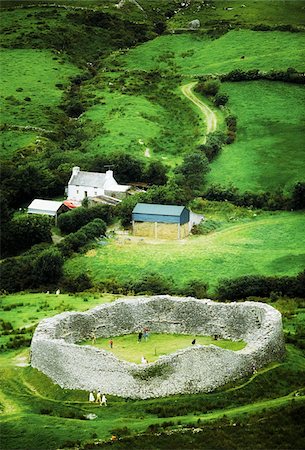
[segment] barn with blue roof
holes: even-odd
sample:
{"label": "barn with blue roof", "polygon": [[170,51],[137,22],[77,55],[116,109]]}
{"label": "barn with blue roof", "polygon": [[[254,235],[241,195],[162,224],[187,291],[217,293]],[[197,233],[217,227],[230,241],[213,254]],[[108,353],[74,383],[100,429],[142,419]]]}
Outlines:
{"label": "barn with blue roof", "polygon": [[185,206],[153,204],[138,203],[133,210],[132,214],[133,234],[135,236],[164,239],[183,239],[189,234],[190,224],[190,212]]}

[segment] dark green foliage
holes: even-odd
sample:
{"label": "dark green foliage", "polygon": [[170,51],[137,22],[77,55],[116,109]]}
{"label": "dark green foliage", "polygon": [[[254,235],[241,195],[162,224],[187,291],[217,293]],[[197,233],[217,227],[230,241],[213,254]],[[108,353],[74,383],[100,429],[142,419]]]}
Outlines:
{"label": "dark green foliage", "polygon": [[198,93],[208,96],[215,96],[217,93],[220,87],[220,83],[218,79],[217,79],[210,78],[205,81],[201,82],[198,83],[195,89]]}
{"label": "dark green foliage", "polygon": [[0,290],[10,292],[16,292],[24,290],[32,286],[32,264],[33,262],[31,257],[16,257],[14,258],[9,258],[3,261],[0,265]]}
{"label": "dark green foliage", "polygon": [[34,262],[33,267],[33,277],[36,281],[38,285],[47,285],[55,283],[58,281],[62,274],[63,258],[61,254],[58,249],[54,247],[50,247],[50,248],[40,253]]}
{"label": "dark green foliage", "polygon": [[167,171],[166,167],[159,161],[152,161],[148,166],[145,172],[144,177],[146,182],[151,185],[165,185],[167,181],[167,174],[166,176]]}
{"label": "dark green foliage", "polygon": [[305,207],[305,182],[298,182],[294,187],[292,194],[292,208],[296,210],[304,209]]}
{"label": "dark green foliage", "polygon": [[58,247],[61,251],[64,256],[67,257],[72,255],[72,253],[77,251],[86,244],[95,238],[105,235],[106,231],[106,225],[104,221],[97,218],[80,228],[77,232],[69,234],[65,239],[58,244]]}
{"label": "dark green foliage", "polygon": [[[224,417],[215,421],[206,423],[202,426],[199,419],[192,424],[187,425],[184,429],[169,432],[162,432],[160,423],[152,424],[147,428],[146,433],[121,438],[117,441],[102,444],[98,444],[98,448],[125,449],[144,450],[167,450],[171,449],[188,450],[210,449],[225,450],[229,449],[242,450],[246,447],[252,450],[256,449],[291,450],[302,449],[305,445],[305,440],[302,419],[305,413],[305,405],[293,402],[288,406],[268,411],[263,411],[256,414],[230,418]],[[82,449],[94,448],[89,444]],[[170,426],[176,424],[169,422]],[[167,422],[163,428],[167,428]]]}
{"label": "dark green foliage", "polygon": [[263,80],[280,81],[303,84],[305,83],[305,78],[304,73],[300,72],[293,68],[288,68],[286,71],[272,70],[268,72],[262,72],[258,69],[253,69],[246,71],[239,69],[235,69],[228,73],[220,76],[221,81],[230,81],[235,82],[242,81]]}
{"label": "dark green foliage", "polygon": [[217,93],[214,98],[213,103],[214,101],[215,106],[217,106],[217,107],[226,105],[229,99],[228,95],[223,93]]}
{"label": "dark green foliage", "polygon": [[102,219],[106,224],[110,224],[113,219],[114,211],[114,207],[110,205],[99,205],[90,207],[86,208],[82,206],[83,207],[76,208],[64,214],[61,214],[58,218],[58,226],[63,233],[70,233],[76,231],[96,218]]}
{"label": "dark green foliage", "polygon": [[110,165],[115,175],[116,180],[120,183],[127,183],[133,181],[144,181],[145,179],[144,174],[145,170],[145,166],[143,162],[135,157],[127,153],[121,152],[105,155],[100,155],[95,158],[90,165],[90,171],[105,172],[105,166]]}
{"label": "dark green foliage", "polygon": [[83,273],[75,277],[69,276],[67,275],[62,279],[61,284],[62,289],[67,292],[82,292],[87,290],[91,288],[92,287],[92,283],[89,276],[85,273]]}
{"label": "dark green foliage", "polygon": [[226,141],[226,136],[220,131],[208,134],[206,139],[206,143],[199,146],[198,149],[199,150],[205,154],[209,162],[210,162],[218,155]]}
{"label": "dark green foliage", "polygon": [[199,194],[203,187],[204,177],[209,170],[209,166],[207,157],[203,153],[199,151],[195,151],[186,155],[183,160],[182,164],[175,170],[176,174],[176,182],[181,186],[187,190],[194,196]]}
{"label": "dark green foliage", "polygon": [[17,216],[7,223],[1,234],[1,240],[2,256],[13,255],[19,253],[24,250],[29,248],[34,245],[41,242],[51,242],[51,232],[52,220],[49,216],[39,215],[32,215],[26,214]]}
{"label": "dark green foliage", "polygon": [[219,299],[225,299],[232,300],[243,299],[252,296],[265,297],[269,297],[272,292],[277,292],[290,297],[305,297],[305,270],[295,277],[270,277],[254,275],[245,276],[230,280],[221,280],[218,285],[217,290],[217,295]]}
{"label": "dark green foliage", "polygon": [[199,225],[194,225],[191,231],[193,235],[204,235],[208,234],[213,231],[214,231],[221,226],[221,222],[216,221],[212,219],[207,219],[198,224]]}
{"label": "dark green foliage", "polygon": [[117,217],[121,220],[122,226],[127,227],[131,225],[132,217],[132,212],[137,203],[143,201],[145,197],[141,194],[135,194],[137,195],[130,196],[125,198],[120,204],[116,206],[115,212]]}
{"label": "dark green foliage", "polygon": [[185,286],[181,289],[181,295],[186,296],[194,297],[198,299],[206,298],[207,296],[208,284],[201,280],[196,279],[188,281]]}
{"label": "dark green foliage", "polygon": [[232,185],[228,187],[224,187],[218,184],[211,184],[203,196],[208,200],[219,201],[228,201],[238,206],[243,206],[252,207],[260,209],[261,208],[271,210],[285,210],[291,208],[291,200],[284,195],[282,191],[274,192],[273,193],[269,192],[260,193],[248,192],[240,193],[238,189]]}
{"label": "dark green foliage", "polygon": [[135,293],[148,294],[146,295],[161,294],[171,294],[174,289],[174,284],[173,280],[162,275],[157,273],[152,272],[143,276],[143,277],[132,283],[131,288]]}

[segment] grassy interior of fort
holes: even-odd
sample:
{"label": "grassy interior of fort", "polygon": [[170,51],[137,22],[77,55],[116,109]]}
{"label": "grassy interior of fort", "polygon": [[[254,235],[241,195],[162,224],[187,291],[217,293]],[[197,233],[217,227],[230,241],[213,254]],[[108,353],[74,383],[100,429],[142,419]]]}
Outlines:
{"label": "grassy interior of fort", "polygon": [[[226,339],[221,339],[208,336],[169,334],[163,334],[149,333],[148,338],[142,337],[140,341],[138,339],[138,334],[133,334],[113,337],[92,339],[80,342],[83,345],[91,345],[111,352],[120,359],[140,364],[142,361],[142,356],[144,356],[148,363],[157,361],[160,357],[191,346],[194,339],[196,345],[214,345],[229,350],[235,351],[240,350],[246,346],[246,343],[242,341],[233,341]],[[109,345],[112,340],[112,347]]]}

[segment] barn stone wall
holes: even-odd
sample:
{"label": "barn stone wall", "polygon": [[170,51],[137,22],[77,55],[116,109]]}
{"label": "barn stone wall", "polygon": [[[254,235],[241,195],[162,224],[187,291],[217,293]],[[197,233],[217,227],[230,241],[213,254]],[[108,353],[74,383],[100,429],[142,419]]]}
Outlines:
{"label": "barn stone wall", "polygon": [[[154,297],[135,297],[127,299],[121,299],[109,304],[104,304],[83,313],[66,312],[51,318],[41,321],[35,332],[32,342],[32,366],[43,372],[63,388],[91,390],[100,389],[106,393],[126,397],[143,399],[180,393],[210,392],[218,387],[247,375],[273,361],[281,359],[284,354],[284,344],[281,315],[277,310],[265,304],[252,302],[236,303],[217,303],[210,300],[199,300],[192,298],[176,298],[168,296],[156,296]],[[90,346],[79,346],[78,342],[90,338],[94,332],[97,337],[112,337],[125,334],[135,333],[147,326],[151,333],[173,333],[207,335],[217,335],[234,340],[243,339],[247,344],[245,348],[239,351],[228,351],[212,345],[207,346],[195,345],[160,358],[156,362],[145,365],[132,363],[118,359],[110,352]]]}

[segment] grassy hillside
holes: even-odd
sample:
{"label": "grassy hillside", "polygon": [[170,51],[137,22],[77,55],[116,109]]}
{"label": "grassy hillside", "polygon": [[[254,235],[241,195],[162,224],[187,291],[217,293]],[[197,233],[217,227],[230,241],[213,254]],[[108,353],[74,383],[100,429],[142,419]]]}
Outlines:
{"label": "grassy hillside", "polygon": [[106,246],[98,247],[84,255],[78,256],[66,262],[65,269],[67,273],[78,274],[86,272],[91,276],[96,283],[112,279],[116,279],[120,281],[135,280],[150,272],[154,272],[164,276],[172,278],[174,283],[179,286],[193,279],[199,279],[209,283],[212,290],[220,279],[237,277],[250,274],[271,275],[294,275],[303,269],[305,261],[305,256],[301,244],[303,240],[305,221],[304,215],[300,213],[280,213],[261,217],[255,217],[250,221],[236,225],[225,224],[216,231],[205,236],[195,236],[182,241],[152,241],[136,238],[129,240],[119,238],[108,241]]}
{"label": "grassy hillside", "polygon": [[[179,396],[141,401],[127,400],[108,395],[108,408],[104,409],[95,404],[89,404],[87,391],[62,389],[55,385],[45,376],[28,365],[29,348],[21,345],[20,349],[2,352],[0,356],[0,372],[1,382],[0,399],[2,416],[1,431],[3,435],[2,446],[5,450],[14,450],[21,448],[25,450],[38,450],[79,447],[88,443],[108,446],[113,434],[120,438],[118,442],[119,448],[126,448],[123,437],[128,436],[130,448],[137,448],[138,443],[148,442],[146,448],[162,448],[167,449],[169,445],[180,442],[187,448],[202,448],[202,437],[206,436],[209,443],[213,432],[213,445],[226,448],[233,442],[253,443],[258,438],[265,448],[284,448],[297,449],[302,439],[301,417],[304,406],[304,359],[302,351],[292,345],[288,345],[285,360],[268,366],[246,379],[213,393]],[[47,317],[53,314],[52,308],[41,308],[47,302],[54,308],[60,304],[64,305],[60,311],[67,309],[80,310],[111,299],[106,296],[101,297],[53,295],[25,293],[1,297],[1,313],[7,321],[14,310],[14,329],[29,323],[30,305],[40,308],[39,318]],[[283,312],[285,329],[295,334],[297,323],[302,324],[304,320],[304,308],[294,300],[280,300],[273,304]],[[157,440],[156,432],[178,432],[185,427],[195,428],[201,431],[190,435],[172,435],[170,440],[162,433]],[[86,419],[87,414],[95,414],[93,421]],[[264,434],[266,420],[268,420],[268,435]],[[230,438],[230,430],[237,434]],[[148,433],[137,438],[137,433]],[[252,431],[257,438],[251,436]]]}
{"label": "grassy hillside", "polygon": [[126,68],[130,70],[136,69],[149,70],[163,70],[174,67],[176,71],[182,74],[195,76],[212,73],[224,73],[237,68],[247,70],[255,68],[267,71],[273,69],[284,70],[292,66],[299,70],[304,70],[304,55],[305,33],[291,33],[275,31],[269,32],[264,32],[245,30],[233,30],[214,40],[208,39],[206,35],[188,33],[177,35],[164,35],[130,50],[127,54],[120,58]]}
{"label": "grassy hillside", "polygon": [[254,82],[224,83],[221,90],[229,95],[228,107],[233,114],[237,116],[237,139],[233,144],[224,148],[217,159],[211,164],[211,171],[207,177],[208,183],[218,183],[224,186],[232,184],[242,191],[262,192],[267,191],[273,192],[279,189],[289,192],[296,182],[305,180],[304,169],[304,144],[303,121],[305,113],[305,94],[303,86],[277,82],[256,81]]}
{"label": "grassy hillside", "polygon": [[6,49],[0,53],[1,61],[2,86],[1,91],[1,100],[4,106],[1,117],[2,123],[25,126],[29,125],[34,126],[42,126],[47,127],[49,123],[48,113],[59,106],[62,96],[62,90],[68,83],[70,77],[78,73],[77,68],[70,63],[63,60],[50,51],[44,50],[18,49],[10,50]]}

